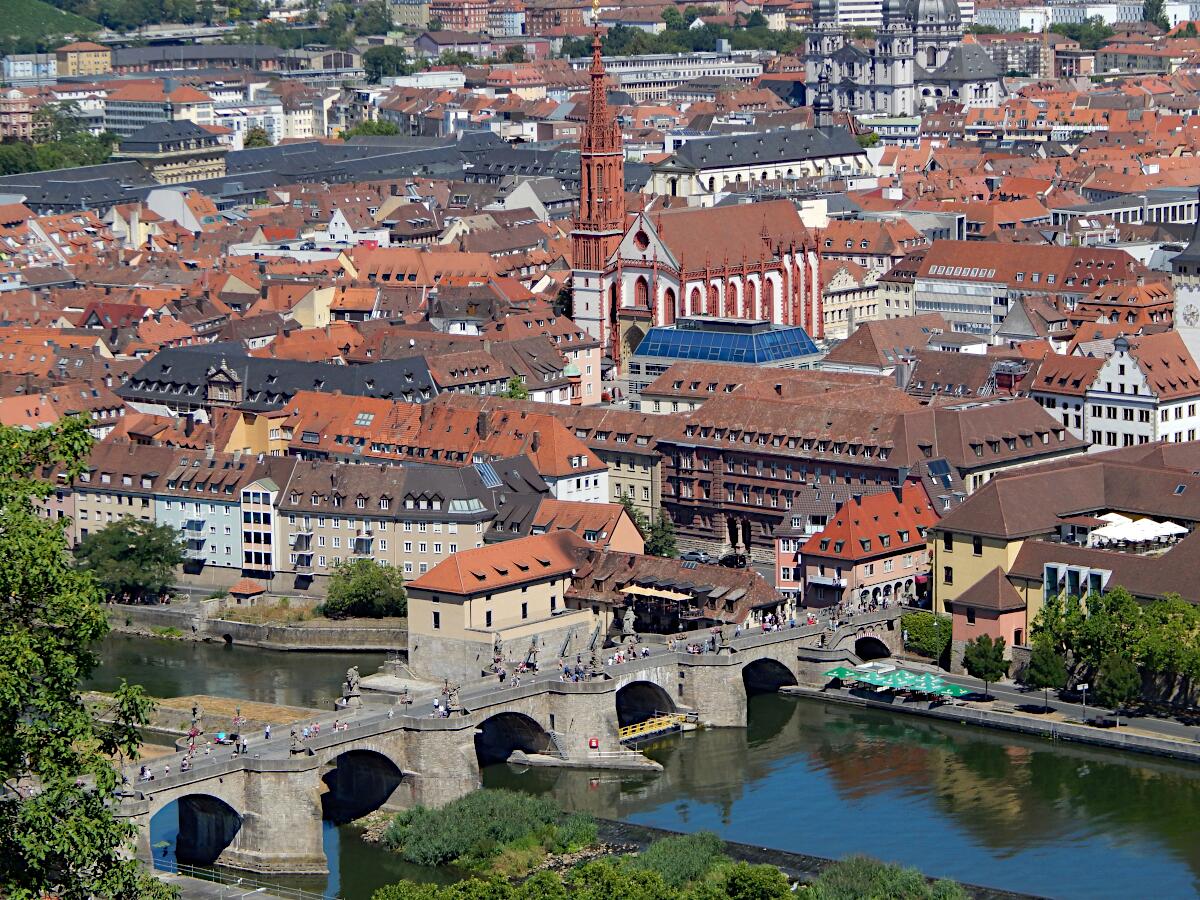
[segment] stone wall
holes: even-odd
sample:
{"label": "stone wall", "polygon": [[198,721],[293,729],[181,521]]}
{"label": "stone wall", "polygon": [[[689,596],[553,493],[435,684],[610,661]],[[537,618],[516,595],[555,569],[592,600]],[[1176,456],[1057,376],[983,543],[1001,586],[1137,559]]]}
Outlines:
{"label": "stone wall", "polygon": [[[446,678],[458,681],[477,679],[483,674],[490,674],[494,659],[494,645],[491,639],[480,642],[425,633],[413,637],[408,648],[409,665],[414,675],[435,680]],[[538,635],[539,643],[538,661],[542,668],[556,664],[564,644],[567,648],[564,658],[572,658],[579,653],[587,660],[587,645],[591,637],[590,631],[570,625],[543,631]],[[529,637],[503,643],[503,653],[510,672],[512,667],[525,659],[531,645]]]}

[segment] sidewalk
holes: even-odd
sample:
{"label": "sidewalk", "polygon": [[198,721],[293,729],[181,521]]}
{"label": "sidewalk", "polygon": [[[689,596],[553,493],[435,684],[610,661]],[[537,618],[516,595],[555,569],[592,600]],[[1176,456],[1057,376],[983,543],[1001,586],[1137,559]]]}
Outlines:
{"label": "sidewalk", "polygon": [[[1130,716],[1123,712],[1119,715],[1112,710],[1088,701],[1085,711],[1084,704],[1060,700],[1055,697],[1055,691],[1050,691],[1049,707],[1074,722],[1083,722],[1085,718],[1089,721],[1108,718],[1119,718],[1119,729],[1130,728],[1155,737],[1192,742],[1200,742],[1200,726],[1192,726],[1170,719],[1136,715]],[[1045,692],[1006,681],[988,684],[988,694],[997,700],[1017,707],[1028,706],[1042,708],[1045,704]],[[894,662],[910,669],[935,672],[958,684],[983,692],[984,682],[966,675],[950,675],[927,661],[912,657],[896,657]],[[972,702],[968,705],[986,708],[980,702]]]}

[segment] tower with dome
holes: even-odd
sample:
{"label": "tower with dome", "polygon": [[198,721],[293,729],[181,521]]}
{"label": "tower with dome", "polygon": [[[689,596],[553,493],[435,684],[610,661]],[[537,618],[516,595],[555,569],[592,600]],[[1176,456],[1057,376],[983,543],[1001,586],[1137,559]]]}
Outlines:
{"label": "tower with dome", "polygon": [[881,23],[873,38],[853,39],[851,27],[839,23],[837,0],[815,0],[806,53],[807,83],[816,85],[823,75],[827,78],[834,111],[867,115],[904,116],[917,114],[946,100],[969,106],[994,106],[1005,96],[1001,76],[988,54],[972,40],[964,41],[962,22],[956,0],[882,0]]}

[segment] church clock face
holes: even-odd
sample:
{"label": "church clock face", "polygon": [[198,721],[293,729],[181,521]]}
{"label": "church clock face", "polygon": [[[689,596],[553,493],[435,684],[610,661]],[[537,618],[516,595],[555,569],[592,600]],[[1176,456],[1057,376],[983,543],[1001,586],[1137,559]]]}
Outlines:
{"label": "church clock face", "polygon": [[1195,303],[1187,303],[1183,307],[1181,316],[1184,324],[1190,327],[1195,327],[1200,321],[1200,310]]}

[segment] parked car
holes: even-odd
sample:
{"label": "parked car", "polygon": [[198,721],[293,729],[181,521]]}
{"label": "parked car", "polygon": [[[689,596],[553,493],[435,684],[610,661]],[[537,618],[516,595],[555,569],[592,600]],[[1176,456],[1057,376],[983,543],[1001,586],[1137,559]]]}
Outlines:
{"label": "parked car", "polygon": [[710,563],[714,562],[716,558],[712,555],[702,550],[690,550],[683,553],[681,557],[684,561],[692,561],[700,563]]}
{"label": "parked car", "polygon": [[729,553],[722,557],[719,562],[719,566],[730,568],[747,568],[749,560],[747,554],[737,553]]}

